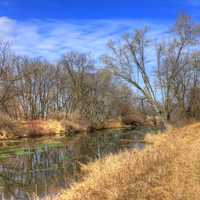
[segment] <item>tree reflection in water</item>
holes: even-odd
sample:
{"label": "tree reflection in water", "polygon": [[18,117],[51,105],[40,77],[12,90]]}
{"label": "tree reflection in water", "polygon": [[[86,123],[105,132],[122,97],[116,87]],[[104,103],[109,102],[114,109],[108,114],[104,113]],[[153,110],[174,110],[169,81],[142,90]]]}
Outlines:
{"label": "tree reflection in water", "polygon": [[101,157],[109,153],[113,153],[128,148],[143,148],[144,144],[140,142],[146,131],[142,130],[128,131],[105,131],[102,133],[84,134],[69,138],[46,139],[42,138],[38,139],[29,139],[13,143],[1,144],[0,151],[0,200],[18,199],[23,200],[29,199],[32,194],[36,194],[42,197],[51,194],[55,194],[59,189],[68,187],[74,181],[79,179],[80,163],[85,163]]}

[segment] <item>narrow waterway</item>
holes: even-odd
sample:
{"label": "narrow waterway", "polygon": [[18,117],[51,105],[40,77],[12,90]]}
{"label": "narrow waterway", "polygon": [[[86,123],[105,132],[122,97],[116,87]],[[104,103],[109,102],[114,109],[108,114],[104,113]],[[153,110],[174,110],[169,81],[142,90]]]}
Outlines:
{"label": "narrow waterway", "polygon": [[132,130],[109,130],[87,134],[85,133],[71,137],[26,139],[16,141],[0,142],[0,200],[10,200],[12,199],[27,200],[32,198],[34,194],[44,198],[47,195],[52,195],[59,191],[60,189],[68,187],[72,182],[79,179],[79,173],[81,164],[86,164],[86,163],[102,157],[110,153],[115,153],[130,148],[143,149],[145,145],[143,142],[144,135],[148,132],[153,130],[145,128],[139,128]]}

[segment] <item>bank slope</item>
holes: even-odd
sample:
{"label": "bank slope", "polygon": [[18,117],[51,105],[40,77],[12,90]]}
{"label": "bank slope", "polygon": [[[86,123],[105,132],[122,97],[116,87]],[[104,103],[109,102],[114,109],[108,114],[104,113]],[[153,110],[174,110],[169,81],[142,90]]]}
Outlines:
{"label": "bank slope", "polygon": [[63,200],[125,200],[136,199],[141,200],[145,199],[160,200],[172,200],[185,199],[192,200],[199,199],[200,195],[200,123],[196,123],[179,129],[172,130],[166,134],[161,134],[154,136],[147,137],[147,139],[153,141],[153,145],[147,148],[142,152],[134,150],[124,152],[117,155],[111,155],[103,159],[90,164],[82,170],[86,172],[85,178],[82,182],[74,184],[70,189],[62,192],[56,199]]}

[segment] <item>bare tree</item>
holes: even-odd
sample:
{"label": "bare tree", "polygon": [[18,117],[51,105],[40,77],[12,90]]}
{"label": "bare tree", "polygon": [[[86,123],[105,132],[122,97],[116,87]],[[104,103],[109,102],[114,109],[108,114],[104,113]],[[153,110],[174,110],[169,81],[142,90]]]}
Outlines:
{"label": "bare tree", "polygon": [[147,50],[150,46],[150,41],[146,37],[147,32],[147,28],[145,28],[140,30],[136,30],[133,35],[125,35],[119,45],[114,44],[114,42],[109,42],[109,47],[112,52],[112,56],[104,56],[103,61],[110,69],[113,74],[127,82],[143,95],[148,102],[161,117],[164,122],[164,117],[162,108],[158,99],[156,96],[156,93],[153,86],[149,72],[150,65],[147,59]]}
{"label": "bare tree", "polygon": [[[181,91],[184,92],[184,88],[180,88],[185,86],[186,82],[184,85],[180,85],[176,78],[182,76],[186,77],[186,68],[189,63],[189,57],[188,52],[190,47],[194,45],[199,32],[199,26],[193,23],[189,17],[185,15],[181,15],[177,20],[176,24],[170,32],[171,41],[166,43],[161,43],[156,50],[157,52],[157,64],[154,60],[153,64],[148,57],[148,53],[153,50],[154,45],[147,37],[147,28],[136,30],[133,35],[127,34],[121,40],[119,44],[112,42],[109,43],[109,48],[111,49],[112,55],[103,57],[104,63],[111,69],[112,73],[127,82],[140,92],[140,93],[154,109],[155,111],[161,118],[164,123],[170,119],[170,114],[172,110],[172,103],[174,98],[175,92]],[[157,69],[158,82],[161,89],[162,99],[163,105],[161,105],[160,96],[156,94],[156,89],[154,86],[152,75],[150,73],[151,68]],[[183,96],[179,98],[180,102],[185,94],[182,94]],[[175,87],[179,85],[179,88]]]}
{"label": "bare tree", "polygon": [[[185,110],[186,110],[185,105],[188,88],[192,79],[191,74],[192,70],[191,63],[191,55],[193,51],[193,47],[197,44],[197,39],[199,35],[200,31],[199,26],[193,23],[190,17],[186,15],[182,15],[178,17],[178,18],[174,26],[170,32],[171,41],[166,42],[162,42],[162,43],[158,45],[157,52],[157,73],[158,81],[161,91],[162,97],[162,101],[166,115],[167,120],[169,120],[172,112],[174,108],[174,104],[178,105],[180,114],[184,114]],[[178,102],[173,102],[176,100]]]}

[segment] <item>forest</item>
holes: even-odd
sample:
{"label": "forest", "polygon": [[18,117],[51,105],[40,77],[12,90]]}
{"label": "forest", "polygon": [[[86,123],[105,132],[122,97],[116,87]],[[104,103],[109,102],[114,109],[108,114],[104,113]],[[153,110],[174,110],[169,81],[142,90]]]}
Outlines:
{"label": "forest", "polygon": [[181,15],[177,19],[173,26],[168,28],[168,32],[164,33],[162,39],[155,39],[150,37],[147,27],[123,35],[119,41],[108,41],[108,47],[109,53],[102,55],[101,60],[97,62],[88,53],[72,52],[68,52],[57,61],[55,63],[51,63],[42,58],[32,58],[25,56],[20,56],[13,52],[10,44],[5,41],[1,41],[0,46],[0,106],[1,116],[9,118],[13,120],[62,119],[69,118],[73,115],[82,120],[86,120],[93,123],[102,122],[110,118],[115,118],[136,113],[141,113],[145,115],[157,116],[164,122],[175,122],[185,119],[190,119],[194,120],[200,118],[199,96],[200,84],[200,53],[198,48],[199,40],[200,26],[192,20],[190,16],[186,15]]}

